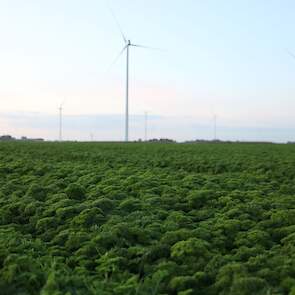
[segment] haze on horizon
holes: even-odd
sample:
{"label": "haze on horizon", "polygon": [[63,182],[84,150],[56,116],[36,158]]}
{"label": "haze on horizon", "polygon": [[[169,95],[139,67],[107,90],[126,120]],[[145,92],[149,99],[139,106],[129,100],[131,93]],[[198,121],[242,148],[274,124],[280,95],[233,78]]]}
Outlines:
{"label": "haze on horizon", "polygon": [[[146,109],[150,114],[150,137],[171,137],[178,140],[201,138],[212,138],[212,119],[215,112],[218,117],[218,137],[222,139],[243,140],[263,140],[282,141],[295,140],[295,60],[287,54],[286,49],[295,52],[295,38],[293,37],[295,2],[290,0],[275,1],[237,0],[182,1],[154,0],[107,1],[113,9],[125,33],[133,42],[164,49],[160,52],[141,49],[131,50],[130,113],[132,113],[130,131],[131,139],[143,138],[143,114]],[[123,46],[122,40],[105,0],[56,0],[48,1],[26,0],[2,0],[0,4],[0,37],[2,42],[0,49],[0,134],[9,133],[16,136],[24,135],[54,139],[58,137],[58,106],[65,98],[65,139],[85,140],[94,132],[96,140],[119,140],[123,138],[124,89],[125,83],[125,57],[123,56],[109,69],[110,65]]]}

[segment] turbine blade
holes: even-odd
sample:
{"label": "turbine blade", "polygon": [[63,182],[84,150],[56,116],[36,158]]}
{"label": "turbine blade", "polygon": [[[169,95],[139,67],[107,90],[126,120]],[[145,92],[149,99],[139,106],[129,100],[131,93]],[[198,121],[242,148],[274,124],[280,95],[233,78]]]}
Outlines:
{"label": "turbine blade", "polygon": [[127,47],[127,46],[126,44],[123,48],[113,61],[108,68],[107,71],[116,63],[119,58],[123,53]]}
{"label": "turbine blade", "polygon": [[122,37],[125,43],[127,43],[127,40],[120,25],[120,24],[117,19],[112,9],[111,8],[110,6],[109,8],[110,12],[117,26],[119,31],[120,31]]}
{"label": "turbine blade", "polygon": [[153,50],[161,51],[165,51],[163,49],[151,47],[146,46],[137,44],[130,44],[130,46],[142,48]]}
{"label": "turbine blade", "polygon": [[286,49],[286,51],[291,57],[295,59],[295,54],[290,51],[291,50]]}

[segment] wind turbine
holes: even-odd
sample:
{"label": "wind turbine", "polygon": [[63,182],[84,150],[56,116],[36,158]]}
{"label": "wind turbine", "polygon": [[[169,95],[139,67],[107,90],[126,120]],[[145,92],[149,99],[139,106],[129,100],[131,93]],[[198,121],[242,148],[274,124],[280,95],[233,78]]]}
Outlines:
{"label": "wind turbine", "polygon": [[144,140],[147,141],[147,129],[148,117],[148,113],[146,110],[144,113]]}
{"label": "wind turbine", "polygon": [[161,50],[159,49],[150,47],[132,43],[130,40],[126,38],[122,30],[120,25],[115,16],[112,10],[110,8],[110,11],[116,23],[121,34],[122,38],[124,42],[124,46],[118,55],[112,63],[113,65],[126,50],[126,90],[125,94],[126,98],[125,105],[125,141],[128,142],[129,140],[129,53],[130,47],[136,47],[155,50]]}
{"label": "wind turbine", "polygon": [[64,100],[60,105],[58,109],[59,111],[59,141],[62,141],[62,114],[64,102]]}
{"label": "wind turbine", "polygon": [[217,139],[217,116],[218,115],[214,114],[214,141],[218,140]]}

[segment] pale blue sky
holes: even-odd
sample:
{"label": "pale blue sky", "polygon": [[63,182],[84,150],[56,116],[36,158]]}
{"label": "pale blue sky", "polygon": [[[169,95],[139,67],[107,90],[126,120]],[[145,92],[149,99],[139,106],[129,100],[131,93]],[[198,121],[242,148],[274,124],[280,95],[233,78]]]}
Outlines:
{"label": "pale blue sky", "polygon": [[[127,37],[136,43],[162,48],[164,52],[141,49],[132,49],[131,58],[130,113],[136,118],[147,110],[156,117],[154,135],[167,136],[182,140],[199,137],[212,138],[212,117],[214,112],[218,114],[219,137],[229,139],[258,139],[282,141],[295,139],[295,61],[286,53],[285,48],[295,52],[295,2],[290,0],[182,0],[114,0],[110,1],[94,0],[0,0],[0,93],[2,118],[0,118],[0,133],[10,132],[16,135],[41,136],[52,139],[57,137],[58,131],[40,122],[40,117],[55,116],[58,105],[65,97],[65,116],[92,116],[121,115],[124,111],[125,56],[109,69],[110,65],[123,46],[120,34],[108,9],[108,4],[112,7]],[[21,116],[26,113],[37,112],[36,124],[23,123],[20,131],[17,123],[6,117],[17,112]],[[73,130],[63,130],[68,139],[83,139],[82,133],[87,132],[77,127]],[[99,120],[92,127],[97,139],[107,139]],[[123,139],[123,124],[122,120],[122,136],[118,129],[109,129],[108,139]],[[130,131],[132,139],[142,136],[141,129],[133,127],[138,123],[132,122]],[[244,131],[253,130],[254,134]]]}

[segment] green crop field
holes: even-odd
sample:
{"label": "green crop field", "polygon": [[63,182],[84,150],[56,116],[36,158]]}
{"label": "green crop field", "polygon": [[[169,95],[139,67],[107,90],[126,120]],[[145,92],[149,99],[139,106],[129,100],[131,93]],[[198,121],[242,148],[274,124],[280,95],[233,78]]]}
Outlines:
{"label": "green crop field", "polygon": [[253,295],[295,294],[295,145],[253,144],[182,144],[64,143],[2,142],[0,146],[0,294],[84,295],[97,294],[148,295],[163,294],[176,294],[183,295],[196,294]]}

